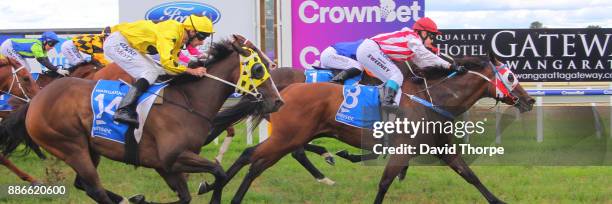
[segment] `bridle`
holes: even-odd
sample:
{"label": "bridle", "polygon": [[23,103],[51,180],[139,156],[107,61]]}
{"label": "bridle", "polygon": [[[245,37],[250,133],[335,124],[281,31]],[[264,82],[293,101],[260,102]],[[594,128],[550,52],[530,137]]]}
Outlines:
{"label": "bridle", "polygon": [[[0,91],[2,92],[18,99],[27,103],[27,101],[28,103],[31,99],[27,94],[22,84],[17,75],[17,73],[23,69],[25,69],[25,66],[22,66],[16,69],[12,66],[11,67],[12,77],[10,86],[8,91]],[[14,94],[12,94],[12,90],[13,86],[16,82],[18,86],[22,93],[24,97],[21,97]]]}

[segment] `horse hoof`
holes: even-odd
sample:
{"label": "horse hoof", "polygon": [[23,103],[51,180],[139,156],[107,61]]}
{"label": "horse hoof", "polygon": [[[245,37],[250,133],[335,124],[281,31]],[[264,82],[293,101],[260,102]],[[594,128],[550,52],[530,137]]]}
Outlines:
{"label": "horse hoof", "polygon": [[326,177],[322,179],[317,179],[317,182],[321,183],[331,186],[333,186],[335,183],[336,182]]}
{"label": "horse hoof", "polygon": [[335,166],[335,158],[331,156],[327,156],[329,157],[325,157],[325,161],[329,164],[333,166]]}
{"label": "horse hoof", "polygon": [[201,182],[199,186],[198,195],[201,195],[206,193],[212,190],[212,186],[206,182]]}
{"label": "horse hoof", "polygon": [[147,203],[144,195],[138,194],[133,196],[128,199],[130,203],[135,204],[145,204]]}

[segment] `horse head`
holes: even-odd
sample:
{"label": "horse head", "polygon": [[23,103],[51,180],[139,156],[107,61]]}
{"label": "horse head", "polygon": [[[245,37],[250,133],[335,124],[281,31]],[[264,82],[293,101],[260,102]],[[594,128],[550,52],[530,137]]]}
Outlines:
{"label": "horse head", "polygon": [[485,92],[483,96],[492,98],[499,102],[514,106],[522,112],[530,111],[536,100],[529,96],[525,89],[521,86],[517,77],[508,66],[500,62],[494,53],[490,52],[488,57],[481,58],[477,57],[466,57],[457,59],[457,63],[467,68],[469,77],[479,77],[483,79],[487,82]]}
{"label": "horse head", "polygon": [[26,102],[38,92],[40,88],[26,67],[22,65],[17,61],[8,57],[6,57],[8,64],[0,68],[0,90],[4,93],[9,93],[14,96]]}
{"label": "horse head", "polygon": [[[271,61],[255,46],[243,37],[239,35],[232,35],[230,39],[214,43],[207,53],[207,60],[198,60],[198,62],[190,63],[189,67],[194,67],[203,66],[208,68],[209,77],[217,77],[227,81],[226,85],[231,83],[235,87],[237,92],[242,94],[249,100],[258,105],[257,112],[260,114],[275,112],[282,106],[283,102],[271,76],[269,66],[275,66],[275,64]],[[237,56],[238,60],[233,61],[234,58],[229,56]],[[229,69],[218,69],[217,66],[228,68]],[[231,71],[229,67],[232,67]]]}
{"label": "horse head", "polygon": [[250,94],[246,97],[261,103],[261,109],[258,110],[262,114],[274,112],[278,110],[282,106],[283,102],[272,78],[269,72],[278,66],[271,60],[256,46],[252,42],[240,35],[234,34],[231,42],[232,46],[240,55],[241,70],[238,79],[238,85],[258,93],[260,96]]}

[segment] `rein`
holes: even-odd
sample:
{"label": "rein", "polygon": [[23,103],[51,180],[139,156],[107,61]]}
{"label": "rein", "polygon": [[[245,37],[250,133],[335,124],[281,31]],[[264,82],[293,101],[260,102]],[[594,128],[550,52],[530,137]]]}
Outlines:
{"label": "rein", "polygon": [[[402,93],[406,96],[411,100],[419,103],[448,118],[453,119],[456,117],[453,114],[433,104],[433,100],[428,90],[441,84],[447,80],[456,76],[458,72],[454,71],[447,76],[445,78],[428,87],[425,80],[425,84],[426,88],[422,90],[415,92],[414,95],[406,93]],[[467,74],[468,73],[478,76],[493,85],[497,88],[497,79],[494,84],[493,81],[481,73],[472,70],[468,70]],[[508,91],[509,95],[513,98],[514,105],[518,103],[519,98],[515,96],[510,90],[510,86],[504,82],[502,82],[505,87]],[[427,92],[427,94],[430,98],[430,102],[421,98],[415,95],[423,92]],[[500,73],[490,61],[491,68],[495,74],[494,78],[498,78],[500,75]],[[495,97],[497,102],[492,108],[498,105],[501,99]],[[407,64],[411,72],[412,72],[412,68]]]}
{"label": "rein", "polygon": [[[212,124],[212,119],[192,108],[191,102],[187,96],[182,90],[178,90],[181,94],[185,100],[187,105],[181,104],[156,93],[150,92],[147,89],[145,92],[149,93],[158,97],[162,99],[168,103],[179,107],[206,120],[207,121]],[[260,61],[253,50],[245,47],[245,49],[249,50],[252,54],[247,57],[242,57],[240,54],[240,73],[241,77],[247,74],[251,84],[256,84],[250,76],[251,69],[255,64],[260,63]],[[204,76],[223,83],[243,92],[244,93],[251,95],[255,97],[257,101],[256,102],[262,101],[263,95],[256,89],[256,85],[252,87],[254,91],[247,90],[248,89],[213,75],[206,73],[205,72]],[[121,82],[131,87],[132,85],[120,79]],[[245,70],[245,66],[247,66],[248,72]],[[270,76],[265,68],[267,76]],[[166,82],[169,82],[175,78],[172,78]],[[265,77],[264,81],[267,79]]]}

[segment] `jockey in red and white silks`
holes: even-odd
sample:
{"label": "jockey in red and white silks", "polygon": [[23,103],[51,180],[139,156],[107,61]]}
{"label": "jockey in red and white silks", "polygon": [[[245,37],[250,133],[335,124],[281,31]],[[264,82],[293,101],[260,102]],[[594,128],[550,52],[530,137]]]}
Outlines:
{"label": "jockey in red and white silks", "polygon": [[407,28],[394,32],[380,34],[365,40],[357,49],[356,55],[359,62],[385,83],[385,96],[383,102],[383,106],[397,106],[400,98],[397,92],[400,88],[404,79],[402,73],[393,61],[411,61],[419,67],[423,68],[432,67],[442,67],[450,69],[455,67],[426,48],[425,43],[430,44],[429,40],[433,40],[439,32],[436,25],[428,18],[422,18],[417,21],[413,27],[414,30]]}

